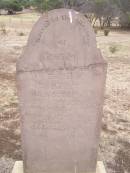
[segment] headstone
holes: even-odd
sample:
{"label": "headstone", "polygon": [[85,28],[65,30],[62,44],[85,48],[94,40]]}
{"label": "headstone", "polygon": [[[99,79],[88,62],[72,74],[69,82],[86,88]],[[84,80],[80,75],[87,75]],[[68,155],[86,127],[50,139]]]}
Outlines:
{"label": "headstone", "polygon": [[20,109],[22,124],[22,137],[24,169],[25,173],[95,173],[97,158],[97,153],[101,124],[103,100],[106,72],[106,63],[103,59],[100,52],[97,48],[96,43],[96,38],[92,28],[85,17],[81,14],[73,10],[65,9],[60,9],[58,10],[53,10],[42,16],[33,28],[25,50],[18,62],[17,67],[18,90],[20,103]]}

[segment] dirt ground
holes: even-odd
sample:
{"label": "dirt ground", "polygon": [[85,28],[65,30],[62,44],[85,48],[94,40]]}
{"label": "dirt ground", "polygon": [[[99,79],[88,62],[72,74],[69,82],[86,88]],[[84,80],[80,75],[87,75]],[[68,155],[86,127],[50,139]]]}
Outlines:
{"label": "dirt ground", "polygon": [[[103,32],[99,31],[97,34],[97,42],[98,46],[101,50],[104,57],[108,63],[108,71],[107,76],[103,119],[102,128],[100,147],[99,154],[99,160],[103,160],[106,167],[107,173],[130,173],[130,32],[122,31],[111,31],[109,36],[107,37],[103,35]],[[11,17],[5,16],[0,16],[0,173],[10,173],[15,160],[22,159],[22,155],[20,137],[20,123],[18,109],[18,105],[16,85],[16,62],[25,46],[28,38],[29,33],[33,25],[39,16],[38,14],[25,14]]]}

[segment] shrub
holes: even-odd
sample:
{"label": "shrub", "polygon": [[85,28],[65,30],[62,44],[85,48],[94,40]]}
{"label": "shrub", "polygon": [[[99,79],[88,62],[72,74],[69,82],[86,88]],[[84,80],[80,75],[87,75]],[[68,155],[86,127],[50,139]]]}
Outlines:
{"label": "shrub", "polygon": [[110,31],[110,29],[104,29],[104,35],[107,36],[109,35]]}
{"label": "shrub", "polygon": [[119,19],[119,23],[121,27],[130,27],[130,13],[123,13],[122,11],[120,18]]}
{"label": "shrub", "polygon": [[8,8],[14,11],[22,11],[22,7],[19,1],[17,0],[12,0],[11,2],[10,0],[9,7]]}
{"label": "shrub", "polygon": [[1,23],[0,26],[0,32],[1,30],[2,34],[6,35],[4,34],[7,34],[6,25],[3,23]]}
{"label": "shrub", "polygon": [[98,30],[99,29],[95,28],[94,29],[95,34],[98,34]]}
{"label": "shrub", "polygon": [[17,11],[22,11],[23,7],[22,9],[22,5],[20,1],[21,0],[0,0],[0,9],[4,9],[8,11],[8,14],[12,15],[13,14]]}
{"label": "shrub", "polygon": [[26,34],[23,32],[19,32],[18,35],[20,36],[24,36]]}
{"label": "shrub", "polygon": [[109,48],[110,52],[114,54],[117,50],[117,47],[115,45],[111,45]]}

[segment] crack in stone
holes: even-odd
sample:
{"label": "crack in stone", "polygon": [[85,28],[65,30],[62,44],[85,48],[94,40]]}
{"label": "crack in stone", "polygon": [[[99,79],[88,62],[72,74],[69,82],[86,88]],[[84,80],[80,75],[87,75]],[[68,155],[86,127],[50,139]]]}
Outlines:
{"label": "crack in stone", "polygon": [[107,66],[107,63],[103,62],[105,63],[100,63],[90,64],[87,66],[71,67],[73,68],[69,67],[65,67],[61,68],[63,67],[55,69],[45,68],[40,69],[28,70],[17,70],[18,73],[22,73],[37,72],[42,72],[42,71],[46,72],[50,72],[63,71],[65,70],[66,71],[83,70],[87,70],[92,67],[95,68],[97,66]]}

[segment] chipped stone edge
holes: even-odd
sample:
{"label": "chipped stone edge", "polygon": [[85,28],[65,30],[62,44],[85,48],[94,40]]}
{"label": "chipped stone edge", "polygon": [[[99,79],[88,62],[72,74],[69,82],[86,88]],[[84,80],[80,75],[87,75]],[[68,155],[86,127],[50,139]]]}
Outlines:
{"label": "chipped stone edge", "polygon": [[[24,173],[23,166],[23,161],[16,161],[13,168],[12,173]],[[105,167],[103,162],[102,161],[98,161],[97,164],[96,173],[106,173]]]}

